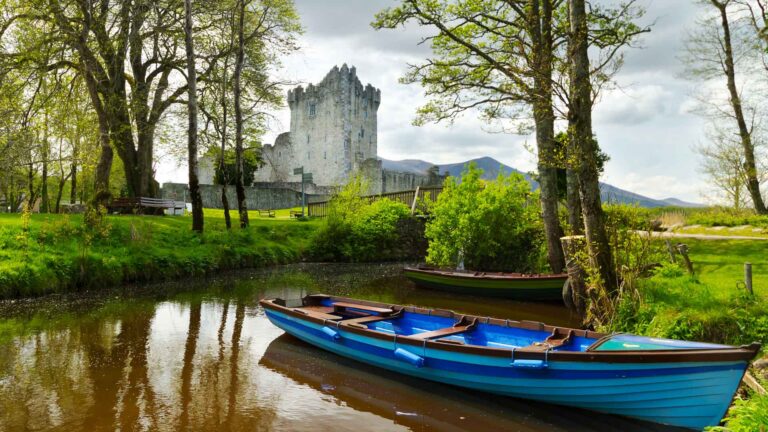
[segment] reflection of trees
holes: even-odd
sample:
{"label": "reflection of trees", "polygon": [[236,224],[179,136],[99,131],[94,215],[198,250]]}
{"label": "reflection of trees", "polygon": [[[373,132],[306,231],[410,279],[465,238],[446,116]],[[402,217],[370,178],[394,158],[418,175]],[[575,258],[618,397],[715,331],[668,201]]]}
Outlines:
{"label": "reflection of trees", "polygon": [[[105,326],[104,320],[96,319],[86,319],[80,324],[81,341],[87,360],[89,378],[92,387],[93,401],[89,408],[83,425],[85,429],[104,430],[113,430],[119,428],[123,430],[133,430],[137,428],[142,417],[148,417],[153,425],[157,424],[154,395],[148,377],[147,350],[152,318],[155,312],[154,304],[149,303],[121,312],[119,323],[119,333],[114,337],[115,326]],[[146,407],[147,413],[141,413],[141,407]]]}
{"label": "reflection of trees", "polygon": [[226,420],[223,429],[227,430],[232,428],[236,408],[238,385],[238,365],[240,349],[240,340],[242,332],[242,328],[245,315],[245,305],[242,299],[237,302],[235,314],[235,319],[231,342],[230,369],[230,380]]}
{"label": "reflection of trees", "polygon": [[201,314],[201,301],[198,300],[191,303],[189,317],[189,324],[184,352],[183,365],[181,373],[181,401],[182,407],[179,425],[179,430],[187,430],[189,426],[189,405],[192,399],[191,392],[191,380],[194,366],[193,362],[200,330]]}

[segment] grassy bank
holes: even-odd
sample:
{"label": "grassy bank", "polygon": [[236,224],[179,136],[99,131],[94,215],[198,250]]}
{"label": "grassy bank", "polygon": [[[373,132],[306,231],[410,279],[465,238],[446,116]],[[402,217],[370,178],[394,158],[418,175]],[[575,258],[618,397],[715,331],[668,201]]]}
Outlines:
{"label": "grassy bank", "polygon": [[[85,228],[82,215],[38,215],[0,214],[0,298],[26,296],[82,289],[97,289],[103,286],[205,275],[217,271],[295,262],[301,259],[317,226],[317,221],[301,222],[284,218],[259,218],[257,212],[250,212],[251,226],[248,230],[235,229],[226,231],[222,211],[210,210],[206,212],[204,235],[198,236],[191,231],[191,220],[187,217],[123,216],[106,216],[100,225],[94,228]],[[238,226],[237,212],[233,212],[233,225]]]}
{"label": "grassy bank", "polygon": [[[755,341],[768,345],[768,264],[764,261],[768,253],[768,243],[761,241],[709,240],[683,239],[689,247],[696,274],[692,278],[680,266],[667,265],[657,270],[654,276],[641,281],[639,287],[640,301],[624,303],[612,330],[632,332],[654,336],[707,341],[732,344],[746,344]],[[739,282],[743,280],[743,262],[753,262],[754,286],[754,296],[749,296]]]}

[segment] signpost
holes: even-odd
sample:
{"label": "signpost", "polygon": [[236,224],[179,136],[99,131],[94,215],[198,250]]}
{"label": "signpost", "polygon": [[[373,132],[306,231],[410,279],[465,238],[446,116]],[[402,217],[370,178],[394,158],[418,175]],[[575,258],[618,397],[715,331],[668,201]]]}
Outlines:
{"label": "signpost", "polygon": [[302,215],[305,215],[306,199],[305,187],[305,183],[313,183],[313,178],[312,173],[304,173],[304,169],[303,166],[298,168],[294,168],[294,175],[302,175],[301,182],[302,204]]}

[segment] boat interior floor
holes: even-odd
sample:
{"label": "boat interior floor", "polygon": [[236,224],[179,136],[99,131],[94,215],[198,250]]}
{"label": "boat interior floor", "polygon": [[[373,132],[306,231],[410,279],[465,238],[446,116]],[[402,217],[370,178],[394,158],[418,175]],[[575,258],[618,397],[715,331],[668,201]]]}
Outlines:
{"label": "boat interior floor", "polygon": [[[378,322],[398,319],[402,317],[402,310],[387,308],[374,307],[350,303],[336,302],[329,306],[311,305],[295,308],[293,310],[303,314],[331,322],[336,326],[343,324],[358,328],[376,331],[381,331],[374,325]],[[427,341],[427,340],[460,345],[471,344],[469,337],[478,326],[477,318],[468,318],[463,316],[450,326],[407,334],[398,335],[406,338]],[[517,349],[544,351],[559,349],[565,349],[572,344],[574,337],[574,329],[555,328],[553,332],[540,340],[521,344],[520,345],[496,342],[493,346]],[[368,327],[372,323],[375,327]]]}

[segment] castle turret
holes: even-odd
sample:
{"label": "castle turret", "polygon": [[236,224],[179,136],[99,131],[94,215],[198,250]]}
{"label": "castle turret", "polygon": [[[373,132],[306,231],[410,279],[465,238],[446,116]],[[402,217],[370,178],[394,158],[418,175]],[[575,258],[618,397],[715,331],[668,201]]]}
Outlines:
{"label": "castle turret", "polygon": [[344,65],[340,68],[335,65],[318,85],[310,84],[305,88],[300,86],[288,91],[287,98],[291,113],[290,136],[296,166],[305,166],[305,172],[312,172],[317,185],[336,185],[345,183],[352,172],[359,171],[364,160],[377,157],[377,113],[381,98],[381,91],[369,84],[364,87],[357,75],[356,68]]}

